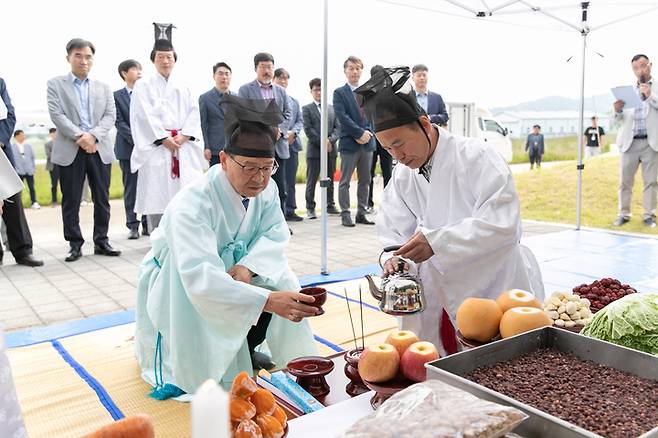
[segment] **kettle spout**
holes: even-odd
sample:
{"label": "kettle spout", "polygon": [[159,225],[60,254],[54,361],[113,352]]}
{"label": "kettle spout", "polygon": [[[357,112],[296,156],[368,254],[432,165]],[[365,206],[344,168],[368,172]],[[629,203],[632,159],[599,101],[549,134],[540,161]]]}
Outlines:
{"label": "kettle spout", "polygon": [[369,289],[371,294],[376,300],[381,301],[383,296],[381,290],[376,286],[374,281],[370,275],[366,275],[365,277],[367,280],[369,284]]}

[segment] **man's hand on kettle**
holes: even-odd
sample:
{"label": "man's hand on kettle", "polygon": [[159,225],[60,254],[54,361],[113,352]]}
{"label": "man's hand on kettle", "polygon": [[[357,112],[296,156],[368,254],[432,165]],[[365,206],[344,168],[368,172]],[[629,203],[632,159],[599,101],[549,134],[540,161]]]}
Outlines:
{"label": "man's hand on kettle", "polygon": [[434,252],[428,241],[423,233],[419,231],[414,234],[410,240],[394,253],[394,255],[409,259],[416,263],[424,262],[434,255]]}
{"label": "man's hand on kettle", "polygon": [[386,261],[383,267],[383,277],[385,278],[399,271],[399,267],[400,261],[403,265],[403,271],[405,272],[409,271],[410,267],[408,263],[402,260],[398,257],[395,256]]}

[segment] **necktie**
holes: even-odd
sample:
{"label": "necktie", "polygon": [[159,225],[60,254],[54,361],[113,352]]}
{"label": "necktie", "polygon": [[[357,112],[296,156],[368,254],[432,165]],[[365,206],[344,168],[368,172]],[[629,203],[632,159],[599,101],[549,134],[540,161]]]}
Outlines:
{"label": "necktie", "polygon": [[242,201],[243,207],[244,205],[245,210],[247,210],[249,205],[250,199],[248,198],[243,198]]}

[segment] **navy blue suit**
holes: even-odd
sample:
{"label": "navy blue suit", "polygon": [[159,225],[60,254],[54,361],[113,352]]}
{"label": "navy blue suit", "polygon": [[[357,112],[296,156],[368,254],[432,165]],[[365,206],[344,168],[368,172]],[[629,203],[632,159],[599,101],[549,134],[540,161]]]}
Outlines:
{"label": "navy blue suit", "polygon": [[[16,260],[20,259],[32,254],[32,240],[30,232],[23,209],[21,191],[7,199],[11,202],[4,203],[2,218],[6,224],[8,245],[11,252]],[[13,166],[16,166],[10,144],[10,140],[13,134],[16,122],[15,112],[3,78],[0,78],[0,97],[7,108],[7,118],[0,120],[0,143],[2,143],[2,150],[6,155]],[[2,245],[0,243],[0,261],[2,261],[3,255]]]}
{"label": "navy blue suit", "polygon": [[0,77],[0,95],[7,109],[7,118],[0,121],[0,143],[2,143],[2,148],[12,165],[15,165],[14,159],[10,144],[16,122],[15,112],[8,93],[4,79]]}
{"label": "navy blue suit", "polygon": [[361,145],[356,140],[360,138],[366,130],[373,132],[370,124],[358,104],[355,95],[348,83],[334,91],[333,98],[334,111],[340,125],[339,149],[341,160],[341,177],[338,196],[342,215],[344,220],[345,216],[350,216],[350,201],[349,188],[352,175],[356,169],[358,179],[357,190],[357,219],[365,216],[371,178],[370,173],[373,153],[376,148],[376,142],[373,135],[368,143]]}
{"label": "navy blue suit", "polygon": [[441,96],[437,93],[429,91],[428,94],[428,108],[427,112],[431,122],[442,126],[447,124],[449,118],[445,104]]}
{"label": "navy blue suit", "polygon": [[[134,145],[130,124],[130,94],[125,87],[114,92],[114,98],[116,109],[116,120],[115,124],[117,129],[114,151],[120,165],[124,190],[123,194],[127,228],[131,230],[137,230],[139,225],[139,221],[136,216],[134,209],[136,195],[137,177],[137,172],[131,174],[130,160]],[[143,229],[146,229],[144,222]]]}
{"label": "navy blue suit", "polygon": [[[211,166],[219,163],[219,152],[225,148],[224,117],[224,108],[220,105],[223,95],[217,88],[214,87],[199,97],[199,105],[201,126],[205,148],[211,151],[210,167]],[[235,94],[229,91],[228,94]]]}
{"label": "navy blue suit", "polygon": [[357,103],[355,96],[348,83],[345,85],[336,89],[333,95],[333,105],[335,114],[339,121],[341,128],[339,142],[339,152],[355,152],[362,148],[370,152],[374,151],[376,146],[374,137],[368,144],[360,145],[355,141],[362,136],[365,130],[372,132],[372,128],[369,122],[362,113]]}

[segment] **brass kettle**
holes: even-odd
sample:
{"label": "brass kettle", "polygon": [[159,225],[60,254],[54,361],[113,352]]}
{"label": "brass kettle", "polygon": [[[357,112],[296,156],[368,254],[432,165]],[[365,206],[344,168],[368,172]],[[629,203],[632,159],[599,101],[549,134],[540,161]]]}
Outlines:
{"label": "brass kettle", "polygon": [[[399,316],[409,315],[421,312],[425,309],[426,303],[420,279],[404,271],[404,262],[407,261],[401,257],[396,272],[382,279],[380,288],[376,286],[374,281],[370,275],[365,276],[369,283],[370,292],[373,297],[379,301],[379,307],[382,312],[392,315]],[[384,248],[379,257],[379,263],[383,271],[383,266],[381,262],[381,258],[384,253],[395,251],[401,248],[400,244]]]}

